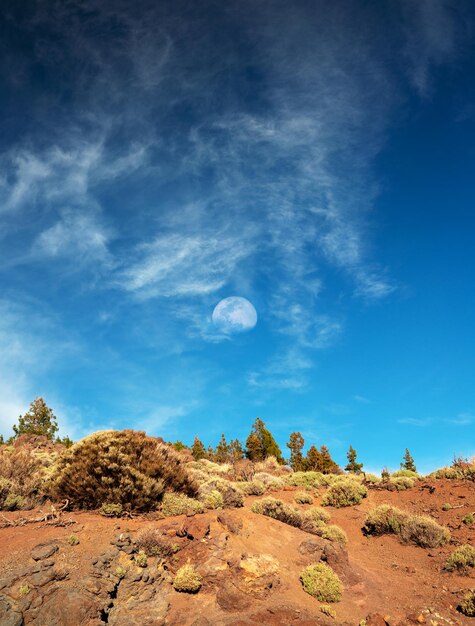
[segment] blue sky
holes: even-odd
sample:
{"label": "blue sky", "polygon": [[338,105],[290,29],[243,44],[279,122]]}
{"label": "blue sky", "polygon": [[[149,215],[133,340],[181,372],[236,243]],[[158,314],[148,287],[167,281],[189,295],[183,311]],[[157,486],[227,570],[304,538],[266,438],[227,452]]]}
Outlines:
{"label": "blue sky", "polygon": [[[462,0],[312,1],[138,2],[84,0],[66,3],[23,2],[2,7],[0,27],[0,432],[6,433],[36,395],[43,395],[58,417],[62,432],[76,439],[96,429],[132,427],[190,444],[197,433],[205,443],[217,444],[220,434],[245,439],[256,416],[264,420],[283,448],[291,431],[300,429],[308,444],[327,445],[341,464],[351,443],[368,469],[397,468],[407,446],[423,471],[451,462],[454,454],[472,455],[475,418],[474,250],[473,179],[475,121],[473,36],[475,8]],[[218,301],[231,295],[248,299],[257,310],[258,324],[246,333],[223,332],[210,318]]]}

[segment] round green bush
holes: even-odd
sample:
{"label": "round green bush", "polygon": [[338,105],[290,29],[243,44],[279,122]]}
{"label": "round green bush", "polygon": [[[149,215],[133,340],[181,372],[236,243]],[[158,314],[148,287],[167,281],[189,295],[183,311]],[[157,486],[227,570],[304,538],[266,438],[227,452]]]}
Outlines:
{"label": "round green bush", "polygon": [[301,572],[300,577],[304,590],[321,602],[336,602],[340,600],[343,592],[343,586],[337,574],[327,565],[323,563],[318,563],[307,567]]}

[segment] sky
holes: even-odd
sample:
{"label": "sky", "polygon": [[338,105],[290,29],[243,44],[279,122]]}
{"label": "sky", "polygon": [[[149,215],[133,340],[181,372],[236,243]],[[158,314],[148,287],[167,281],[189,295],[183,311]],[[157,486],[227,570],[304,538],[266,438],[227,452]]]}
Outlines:
{"label": "sky", "polygon": [[[3,4],[0,14],[0,432],[10,436],[12,426],[36,396],[43,396],[58,418],[60,433],[76,440],[98,429],[132,428],[191,444],[197,433],[206,445],[218,443],[221,433],[244,440],[259,415],[285,451],[290,432],[300,430],[307,444],[326,445],[341,465],[351,443],[368,470],[397,469],[407,446],[422,472],[451,463],[454,455],[475,455],[475,271],[473,189],[475,153],[475,5],[468,0],[286,0],[173,1],[28,0]],[[243,324],[239,306],[228,319],[212,317],[217,304],[231,296],[250,302]]]}

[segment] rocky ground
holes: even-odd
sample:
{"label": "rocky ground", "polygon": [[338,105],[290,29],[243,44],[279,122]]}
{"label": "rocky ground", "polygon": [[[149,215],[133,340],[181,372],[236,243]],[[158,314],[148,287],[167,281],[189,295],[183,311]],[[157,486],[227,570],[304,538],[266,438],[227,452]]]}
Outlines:
{"label": "rocky ground", "polygon": [[[22,517],[38,517],[38,511],[5,513],[0,531],[1,560],[0,597],[0,625],[5,626],[99,626],[106,623],[114,626],[207,625],[247,626],[253,624],[291,625],[338,624],[357,626],[365,618],[367,626],[426,624],[433,626],[475,623],[475,619],[464,617],[456,609],[465,592],[475,586],[474,576],[446,572],[442,569],[446,558],[458,544],[473,543],[474,526],[462,523],[464,516],[475,510],[475,483],[470,481],[436,480],[417,483],[416,487],[400,493],[372,489],[359,506],[338,509],[328,508],[333,523],[343,527],[348,537],[347,547],[326,540],[250,511],[254,497],[247,497],[244,508],[208,511],[204,514],[153,519],[153,515],[128,519],[107,519],[95,513],[77,512],[65,513],[63,518],[75,522],[63,528],[39,522],[17,526],[6,525]],[[429,514],[452,531],[452,542],[440,548],[428,549],[401,544],[396,536],[365,537],[361,530],[367,511],[384,501],[411,512]],[[330,564],[345,586],[342,600],[332,605],[336,618],[321,613],[321,603],[303,591],[298,575],[304,567],[322,560]],[[138,550],[136,538],[144,528],[159,528],[173,547],[173,553],[166,557],[152,556],[139,565],[135,560]],[[185,563],[192,563],[202,578],[202,588],[195,594],[176,591],[172,585],[175,572]],[[290,503],[298,489],[287,487],[273,495]],[[450,503],[453,508],[444,512],[443,503]]]}

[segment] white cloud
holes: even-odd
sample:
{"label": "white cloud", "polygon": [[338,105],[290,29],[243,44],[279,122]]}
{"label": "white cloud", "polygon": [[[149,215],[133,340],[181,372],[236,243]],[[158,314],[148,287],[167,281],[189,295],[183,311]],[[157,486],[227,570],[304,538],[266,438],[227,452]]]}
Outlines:
{"label": "white cloud", "polygon": [[198,232],[188,235],[176,233],[159,236],[151,243],[141,245],[137,252],[138,260],[122,272],[122,285],[126,290],[138,293],[142,297],[203,296],[217,291],[229,282],[240,261],[249,254],[249,246],[247,242],[225,232],[207,235]]}

